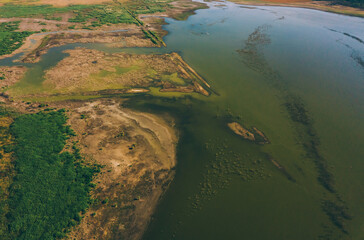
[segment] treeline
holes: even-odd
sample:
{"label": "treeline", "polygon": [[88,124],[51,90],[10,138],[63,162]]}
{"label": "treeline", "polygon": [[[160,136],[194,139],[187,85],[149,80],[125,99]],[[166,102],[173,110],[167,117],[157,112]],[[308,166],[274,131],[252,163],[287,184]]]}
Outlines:
{"label": "treeline", "polygon": [[67,139],[75,133],[66,124],[67,118],[63,110],[42,113],[23,115],[15,119],[9,130],[14,138],[14,145],[7,147],[14,152],[15,176],[9,190],[10,194],[8,201],[9,211],[7,215],[8,239],[22,239],[26,240],[45,239],[56,239],[64,237],[70,227],[77,224],[83,217],[79,214],[85,211],[90,201],[89,192],[92,186],[91,182],[95,172],[99,171],[99,166],[86,166],[81,163],[81,157],[78,150],[71,153],[63,150]]}
{"label": "treeline", "polygon": [[[364,9],[364,0],[328,0],[334,4],[338,4],[348,6],[359,8],[360,8]],[[327,1],[325,0],[316,0],[319,1]]]}

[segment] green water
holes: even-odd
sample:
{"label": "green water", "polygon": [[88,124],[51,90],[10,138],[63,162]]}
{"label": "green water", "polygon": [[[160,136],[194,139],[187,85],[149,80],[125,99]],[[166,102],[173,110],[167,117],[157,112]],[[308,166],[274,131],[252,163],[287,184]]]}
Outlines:
{"label": "green water", "polygon": [[[185,22],[169,20],[166,28],[170,33],[165,40],[170,51],[179,51],[185,60],[207,79],[220,96],[213,96],[201,102],[193,102],[189,105],[180,100],[170,106],[169,112],[173,112],[179,106],[185,110],[176,114],[184,120],[180,123],[183,133],[179,146],[177,173],[175,180],[164,197],[143,239],[364,239],[364,192],[363,188],[364,152],[362,146],[364,139],[364,69],[360,60],[364,60],[364,44],[344,33],[364,39],[364,24],[362,19],[302,9],[273,7],[241,8],[237,5],[228,3],[224,7],[217,3],[210,3],[210,9],[200,11]],[[232,119],[236,120],[248,127],[255,126],[267,135],[272,143],[264,146],[244,141],[230,132],[225,123]],[[293,106],[303,106],[308,123],[297,117],[301,112],[288,110]],[[291,179],[271,163],[268,158],[273,158],[285,168]],[[140,108],[146,110],[146,100],[141,100]],[[155,103],[159,106],[167,103]]]}
{"label": "green water", "polygon": [[[80,45],[110,52],[125,51],[136,53],[169,52],[178,51],[188,63],[209,82],[218,94],[207,97],[194,95],[190,97],[184,94],[158,93],[133,97],[126,105],[132,108],[154,112],[167,112],[175,117],[180,134],[175,178],[159,205],[143,239],[303,239],[364,239],[364,174],[364,151],[362,147],[364,140],[364,44],[358,40],[364,39],[364,23],[363,19],[304,9],[273,7],[243,7],[230,3],[212,3],[209,9],[200,10],[186,21],[176,21],[168,19],[165,28],[169,33],[164,39],[168,47],[161,49],[111,49],[98,45]],[[52,49],[39,64],[29,65],[33,70],[16,86],[20,89],[40,89],[44,70],[54,65],[65,56],[60,50],[76,47],[69,45],[64,47]],[[242,139],[231,132],[226,125],[229,121],[237,121],[249,128],[254,126],[263,131],[272,143],[260,145]],[[284,167],[284,171],[277,168],[270,159],[274,160]]]}

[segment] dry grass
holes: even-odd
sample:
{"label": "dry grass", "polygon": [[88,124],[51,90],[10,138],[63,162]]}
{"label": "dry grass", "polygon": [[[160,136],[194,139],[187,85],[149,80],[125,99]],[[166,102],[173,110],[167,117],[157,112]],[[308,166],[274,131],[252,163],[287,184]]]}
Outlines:
{"label": "dry grass", "polygon": [[27,70],[27,68],[26,67],[18,66],[9,67],[7,66],[0,66],[0,79],[1,77],[0,84],[0,89],[4,90],[5,89],[13,85],[21,79],[24,75]]}
{"label": "dry grass", "polygon": [[205,95],[209,95],[197,82],[196,76],[199,75],[181,59],[176,53],[159,55],[160,54],[136,54],[118,53],[110,54],[95,50],[79,48],[74,50],[67,50],[70,56],[64,59],[53,68],[46,72],[46,79],[43,84],[44,88],[50,93],[55,94],[65,94],[85,92],[94,92],[106,90],[138,88],[161,87],[163,91],[195,92],[199,92]]}

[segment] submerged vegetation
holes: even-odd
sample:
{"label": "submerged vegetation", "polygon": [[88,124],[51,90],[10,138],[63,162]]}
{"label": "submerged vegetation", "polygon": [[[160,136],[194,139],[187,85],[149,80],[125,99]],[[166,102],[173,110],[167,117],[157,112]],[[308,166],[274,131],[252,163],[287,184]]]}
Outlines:
{"label": "submerged vegetation", "polygon": [[345,220],[349,220],[352,218],[348,212],[348,208],[347,207],[343,205],[339,205],[332,201],[326,200],[322,202],[322,207],[324,211],[329,217],[332,222],[336,226],[343,232],[347,234],[348,233],[345,224]]}
{"label": "submerged vegetation", "polygon": [[[263,53],[263,47],[271,43],[271,40],[268,31],[271,26],[269,25],[262,25],[255,29],[255,30],[244,43],[244,48],[237,51],[245,65],[253,70],[262,74],[281,94],[282,105],[285,110],[294,124],[294,127],[298,134],[298,141],[305,152],[305,157],[313,161],[316,167],[318,183],[322,186],[329,192],[338,199],[335,201],[327,201],[322,205],[322,209],[330,219],[333,225],[334,225],[342,231],[346,233],[344,226],[344,221],[351,220],[347,213],[347,209],[343,202],[340,207],[335,203],[341,201],[340,197],[336,191],[333,175],[329,170],[328,162],[319,151],[320,144],[320,140],[314,128],[314,124],[306,107],[303,101],[299,96],[291,94],[285,85],[280,74],[269,65]],[[290,175],[287,176],[290,180]]]}
{"label": "submerged vegetation", "polygon": [[315,132],[312,121],[308,115],[308,113],[301,99],[296,96],[287,96],[284,104],[288,112],[291,119],[296,123],[300,125],[302,129],[305,129],[305,135],[307,136],[302,136],[302,144],[306,152],[307,156],[315,162],[318,172],[318,180],[322,186],[326,188],[329,191],[333,193],[335,192],[333,176],[328,170],[328,166],[326,161],[319,152],[318,148],[319,144],[319,140]]}
{"label": "submerged vegetation", "polygon": [[203,175],[203,179],[200,183],[199,192],[189,199],[192,199],[191,207],[194,211],[202,208],[205,203],[210,200],[221,191],[229,186],[234,179],[239,179],[247,182],[259,179],[268,179],[271,175],[266,168],[266,160],[263,155],[256,158],[251,157],[249,154],[242,154],[232,150],[227,140],[222,141],[221,139],[212,139],[205,143],[205,147],[206,151],[213,155],[210,158],[210,162],[205,166],[206,170]]}
{"label": "submerged vegetation", "polygon": [[11,126],[10,131],[14,138],[14,144],[6,147],[14,152],[16,175],[10,188],[10,195],[8,200],[9,210],[6,221],[9,227],[8,234],[11,239],[54,239],[64,237],[68,228],[78,223],[81,219],[80,213],[86,209],[90,200],[89,193],[93,174],[98,171],[98,166],[85,166],[80,163],[81,157],[78,153],[62,152],[67,139],[75,133],[66,124],[66,116],[63,110],[58,111],[42,112],[35,114],[23,115],[17,118]]}

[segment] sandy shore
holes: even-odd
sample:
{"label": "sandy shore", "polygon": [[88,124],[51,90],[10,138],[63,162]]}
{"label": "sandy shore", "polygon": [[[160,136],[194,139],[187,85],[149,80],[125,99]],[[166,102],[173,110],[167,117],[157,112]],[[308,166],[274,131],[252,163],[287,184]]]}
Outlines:
{"label": "sandy shore", "polygon": [[79,141],[79,146],[86,161],[94,162],[103,166],[102,171],[93,182],[97,185],[91,195],[96,201],[91,206],[79,225],[75,227],[68,236],[68,239],[140,239],[147,226],[160,198],[167,188],[174,175],[174,168],[176,164],[176,155],[177,133],[173,126],[173,119],[168,116],[159,116],[152,114],[133,111],[122,107],[120,100],[103,99],[87,102],[66,102],[53,104],[57,107],[66,107],[69,111],[69,123],[77,134],[76,138],[69,141]]}

